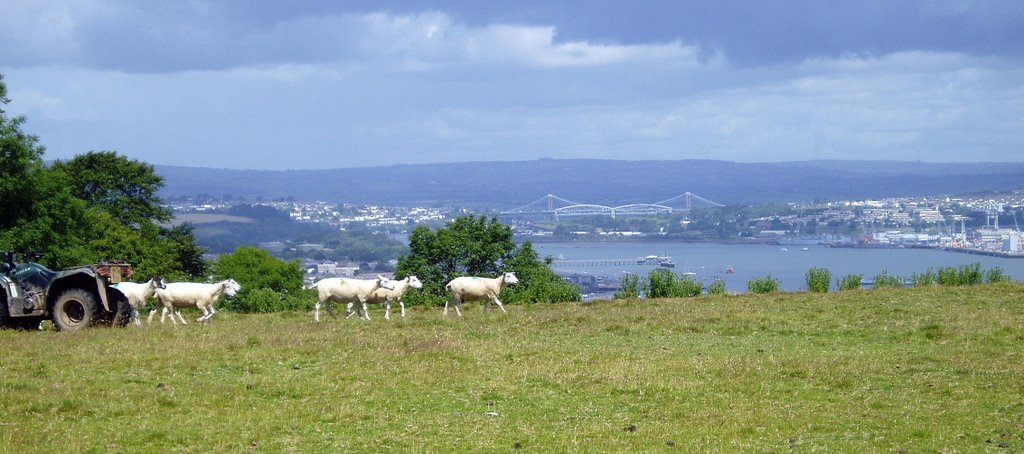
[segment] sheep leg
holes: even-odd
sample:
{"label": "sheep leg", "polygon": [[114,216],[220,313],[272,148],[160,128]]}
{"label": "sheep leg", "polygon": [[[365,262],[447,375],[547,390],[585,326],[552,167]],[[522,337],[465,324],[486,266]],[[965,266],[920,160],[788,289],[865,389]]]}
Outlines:
{"label": "sheep leg", "polygon": [[155,308],[153,309],[152,309],[148,317],[147,324],[147,325],[151,325],[152,322],[155,314],[157,311],[157,309]]}
{"label": "sheep leg", "polygon": [[165,306],[162,311],[161,314],[161,324],[163,324],[166,316],[169,314],[173,324],[177,325],[177,321],[175,319],[173,314],[170,309]]}
{"label": "sheep leg", "polygon": [[332,316],[332,318],[337,319],[337,315],[333,308],[334,301],[332,300],[333,301],[328,301],[326,304],[326,309],[328,313],[328,314]]}
{"label": "sheep leg", "polygon": [[130,318],[134,321],[137,326],[141,326],[141,323],[139,314],[138,310],[134,307],[132,307],[131,314]]}
{"label": "sheep leg", "polygon": [[174,318],[175,313],[182,323],[182,324],[187,325],[188,323],[183,316],[181,311],[180,309],[174,312],[171,314],[172,321]]}
{"label": "sheep leg", "polygon": [[450,300],[449,300],[445,302],[445,304],[443,312],[443,316],[447,316],[448,312],[448,309]]}
{"label": "sheep leg", "polygon": [[387,299],[384,304],[385,308],[385,314],[384,318],[387,320],[390,320],[390,317],[391,303],[390,299]]}
{"label": "sheep leg", "polygon": [[461,300],[456,300],[454,306],[456,312],[459,317],[462,317],[462,314],[460,309],[461,305]]}
{"label": "sheep leg", "polygon": [[371,319],[368,313],[368,306],[366,301],[362,301],[361,304],[363,313],[363,317],[367,320]]}
{"label": "sheep leg", "polygon": [[320,320],[320,316],[319,318],[320,312],[321,302],[318,301],[315,306],[314,321],[319,322]]}
{"label": "sheep leg", "polygon": [[355,304],[351,302],[348,302],[346,306],[346,319],[347,319],[354,315],[357,311],[355,308]]}
{"label": "sheep leg", "polygon": [[405,309],[404,302],[401,300],[399,300],[399,304],[401,309],[401,316],[404,320],[405,316]]}
{"label": "sheep leg", "polygon": [[495,296],[493,299],[494,303],[501,309],[503,313],[507,314],[507,312],[504,308],[502,302]]}

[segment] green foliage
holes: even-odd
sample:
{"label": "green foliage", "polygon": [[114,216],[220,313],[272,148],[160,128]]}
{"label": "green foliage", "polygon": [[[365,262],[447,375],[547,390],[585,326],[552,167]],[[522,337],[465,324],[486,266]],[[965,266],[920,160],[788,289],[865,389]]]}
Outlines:
{"label": "green foliage", "polygon": [[1012,278],[1007,274],[1004,271],[1001,267],[995,267],[990,269],[985,272],[985,282],[990,284],[994,283],[1005,282],[1012,282]]}
{"label": "green foliage", "polygon": [[947,286],[962,286],[979,285],[984,282],[984,274],[981,269],[981,264],[977,262],[971,264],[963,265],[959,267],[944,267],[939,269],[938,276],[938,281],[940,285]]}
{"label": "green foliage", "polygon": [[419,225],[409,236],[409,253],[400,258],[396,271],[396,278],[415,275],[424,283],[423,291],[409,294],[406,302],[410,304],[441,304],[448,298],[444,287],[446,283],[459,276],[495,276],[508,271],[515,272],[520,281],[518,285],[507,289],[509,295],[502,300],[509,302],[576,301],[581,299],[578,287],[563,280],[552,271],[549,263],[540,261],[530,242],[517,246],[514,240],[511,228],[499,222],[497,218],[463,216],[452,221],[445,227],[435,230]]}
{"label": "green foliage", "polygon": [[233,298],[226,301],[224,307],[241,312],[273,312],[305,307],[303,301],[313,302],[316,297],[311,297],[312,292],[302,290],[304,273],[298,260],[288,262],[278,259],[265,250],[255,247],[247,246],[238,248],[234,253],[222,255],[215,263],[213,269],[217,279],[233,278],[242,286],[242,290]]}
{"label": "green foliage", "polygon": [[[0,250],[42,253],[41,263],[51,268],[62,268],[109,260],[127,260],[135,266],[137,279],[145,280],[159,273],[175,280],[205,275],[206,264],[202,259],[203,250],[197,246],[189,226],[162,229],[156,222],[170,219],[170,212],[160,206],[156,193],[164,183],[150,165],[122,157],[113,152],[90,152],[48,167],[42,162],[44,148],[38,144],[38,138],[21,132],[24,117],[8,119],[0,108]],[[0,105],[7,103],[6,88],[0,75]]]}
{"label": "green foliage", "polygon": [[912,277],[913,287],[924,287],[937,285],[939,282],[939,273],[930,267],[928,270],[922,273],[914,273]]}
{"label": "green foliage", "polygon": [[708,286],[707,291],[709,295],[723,294],[727,294],[727,287],[725,281],[721,279],[716,279],[712,284]]}
{"label": "green foliage", "polygon": [[641,289],[639,275],[632,273],[626,273],[620,279],[620,289],[614,293],[614,299],[634,299],[639,298]]}
{"label": "green foliage", "polygon": [[165,222],[170,220],[173,216],[170,210],[161,206],[162,200],[155,194],[163,185],[163,178],[155,173],[153,166],[136,160],[131,160],[112,151],[92,151],[75,157],[68,161],[57,161],[51,166],[51,170],[71,192],[74,197],[85,201],[89,206],[99,208],[110,214],[119,222],[131,225],[140,225],[148,221]]}
{"label": "green foliage", "polygon": [[686,297],[699,296],[702,291],[702,284],[698,282],[689,276],[678,276],[671,271],[663,268],[659,268],[649,272],[647,284],[644,287],[645,294],[649,298]]}
{"label": "green foliage", "polygon": [[863,278],[863,274],[849,274],[840,279],[837,283],[837,288],[841,291],[858,290],[862,288]]}
{"label": "green foliage", "polygon": [[748,281],[748,291],[751,293],[763,294],[768,293],[775,293],[779,291],[781,286],[781,282],[778,279],[774,278],[769,274],[767,277],[755,278]]}
{"label": "green foliage", "polygon": [[33,205],[41,198],[46,196],[39,184],[45,167],[42,158],[45,148],[39,144],[39,137],[23,132],[21,127],[27,120],[22,116],[7,118],[3,107],[11,101],[7,97],[7,88],[0,73],[0,231],[9,229],[21,220],[29,216],[33,209]]}
{"label": "green foliage", "polygon": [[826,293],[829,291],[831,283],[831,272],[827,268],[819,267],[815,267],[808,270],[806,274],[806,280],[809,291],[819,293]]}
{"label": "green foliage", "polygon": [[520,283],[504,289],[502,300],[512,303],[561,302],[572,302],[581,300],[580,288],[576,285],[557,275],[550,267],[551,259],[541,260],[530,242],[525,242],[514,251],[512,257],[505,262],[507,269],[515,273]]}
{"label": "green foliage", "polygon": [[882,272],[874,277],[874,288],[899,287],[905,287],[904,278],[897,276],[888,274],[887,270]]}

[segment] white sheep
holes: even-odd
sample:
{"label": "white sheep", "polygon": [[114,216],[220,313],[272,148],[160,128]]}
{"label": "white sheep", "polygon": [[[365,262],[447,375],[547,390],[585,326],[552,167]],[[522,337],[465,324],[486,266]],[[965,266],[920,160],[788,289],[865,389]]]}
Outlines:
{"label": "white sheep", "polygon": [[495,278],[469,277],[458,277],[449,282],[445,287],[451,294],[450,298],[445,304],[443,315],[447,316],[449,303],[453,304],[458,316],[462,316],[460,308],[461,304],[466,301],[485,301],[484,310],[488,301],[493,301],[503,312],[507,313],[498,297],[502,289],[507,285],[514,285],[518,283],[517,277],[511,272],[507,272],[500,276]]}
{"label": "white sheep", "polygon": [[161,289],[165,288],[162,276],[157,276],[144,283],[121,282],[112,286],[126,296],[131,307],[131,318],[137,325],[141,325],[138,310],[144,306],[149,298],[153,297],[156,289]]}
{"label": "white sheep", "polygon": [[[374,291],[367,300],[367,303],[383,303],[385,306],[385,320],[390,318],[391,301],[398,301],[401,308],[401,317],[405,318],[405,307],[401,297],[411,289],[422,289],[423,285],[417,277],[413,275],[400,280],[391,280],[390,282],[393,287],[391,290],[380,288]],[[347,306],[347,313],[346,318],[350,317],[359,311],[354,309],[354,302],[349,302]]]}
{"label": "white sheep", "polygon": [[348,278],[331,278],[323,279],[312,285],[318,289],[318,301],[315,307],[314,321],[320,321],[320,306],[326,303],[327,312],[334,318],[338,318],[333,309],[333,302],[346,303],[360,303],[363,309],[363,314],[366,319],[370,319],[367,310],[367,300],[374,291],[381,288],[390,290],[394,288],[387,277],[379,275],[375,279],[367,280]]}
{"label": "white sheep", "polygon": [[[161,324],[169,313],[172,322],[176,325],[175,314],[183,324],[188,324],[178,309],[188,307],[197,307],[204,313],[196,321],[203,322],[208,321],[216,312],[214,305],[223,293],[230,297],[234,296],[241,290],[241,286],[231,278],[212,284],[186,282],[165,284],[165,288],[156,290],[155,294],[163,306],[161,317]],[[156,310],[152,310],[148,318],[148,323],[151,323]]]}

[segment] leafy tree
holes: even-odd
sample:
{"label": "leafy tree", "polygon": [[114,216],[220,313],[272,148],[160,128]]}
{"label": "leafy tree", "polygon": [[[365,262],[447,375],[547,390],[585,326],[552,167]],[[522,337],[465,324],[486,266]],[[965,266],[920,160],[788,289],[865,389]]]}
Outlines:
{"label": "leafy tree", "polygon": [[[42,263],[52,268],[60,268],[107,260],[122,259],[133,263],[140,279],[163,273],[170,278],[204,276],[206,266],[202,258],[203,250],[196,245],[190,226],[162,229],[156,222],[170,220],[170,212],[159,205],[160,201],[155,195],[164,182],[149,165],[122,157],[113,152],[93,152],[47,167],[42,162],[43,147],[37,144],[38,138],[21,132],[24,117],[8,119],[0,108],[0,249],[43,253]],[[0,75],[0,105],[8,103],[6,88]]]}
{"label": "leafy tree", "polygon": [[[310,292],[303,291],[303,279],[304,275],[301,263],[297,260],[286,262],[273,256],[266,250],[250,246],[238,247],[234,253],[222,255],[213,266],[217,279],[233,278],[242,286],[242,290],[226,307],[243,312],[270,312],[304,307],[314,302]],[[274,304],[271,295],[277,295],[278,304]]]}
{"label": "leafy tree", "polygon": [[39,191],[39,181],[44,168],[42,157],[45,148],[38,144],[38,137],[21,131],[21,126],[27,120],[22,116],[7,118],[3,106],[10,102],[2,74],[0,74],[0,202],[0,230],[11,228],[15,223],[29,215],[37,198],[44,194]]}
{"label": "leafy tree", "polygon": [[111,151],[93,151],[75,157],[68,161],[56,161],[51,169],[64,179],[73,196],[86,202],[91,206],[101,208],[115,217],[118,221],[128,224],[139,225],[147,221],[167,222],[173,217],[170,210],[161,206],[162,202],[156,194],[163,185],[163,178],[155,173],[153,166],[139,161],[130,159]]}
{"label": "leafy tree", "polygon": [[470,275],[479,276],[495,276],[506,271],[515,272],[520,281],[519,286],[510,288],[505,300],[509,302],[580,300],[579,289],[574,286],[562,284],[562,280],[550,270],[550,264],[540,261],[531,243],[516,246],[511,228],[501,223],[495,218],[464,216],[451,221],[447,226],[436,231],[424,226],[417,227],[410,235],[409,254],[400,257],[395,276],[399,278],[416,274],[424,284],[423,292],[411,294],[407,297],[410,303],[430,301],[435,303],[443,301],[446,297],[444,285],[455,277]]}

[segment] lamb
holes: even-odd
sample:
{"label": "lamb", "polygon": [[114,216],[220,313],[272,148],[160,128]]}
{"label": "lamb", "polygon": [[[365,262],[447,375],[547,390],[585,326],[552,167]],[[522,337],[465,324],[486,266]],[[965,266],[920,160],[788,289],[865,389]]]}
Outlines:
{"label": "lamb", "polygon": [[443,315],[447,316],[449,303],[453,304],[458,316],[462,316],[460,308],[463,301],[485,301],[485,311],[487,300],[493,301],[503,312],[507,313],[497,296],[506,285],[514,285],[518,283],[517,277],[511,272],[507,272],[500,276],[495,278],[469,277],[458,277],[449,282],[445,287],[451,294],[450,298],[445,304]]}
{"label": "lamb", "polygon": [[[402,298],[409,289],[422,289],[423,285],[417,277],[413,275],[400,280],[391,280],[390,282],[394,288],[392,290],[388,290],[381,288],[373,292],[367,300],[367,303],[383,303],[385,306],[385,319],[390,319],[390,314],[391,302],[397,300],[401,308],[401,317],[405,318],[405,307]],[[346,318],[350,317],[356,313],[353,309],[355,303],[349,302],[347,308],[347,313]]]}
{"label": "lamb", "polygon": [[323,279],[312,285],[318,289],[319,298],[315,308],[314,320],[319,321],[320,306],[326,303],[327,312],[334,318],[338,318],[333,309],[333,302],[360,303],[362,307],[364,316],[368,321],[370,318],[367,312],[367,301],[371,294],[378,289],[393,290],[393,286],[388,279],[383,276],[379,275],[374,279],[368,280],[345,278],[331,278]]}
{"label": "lamb", "polygon": [[161,276],[156,276],[144,283],[122,282],[112,286],[126,296],[131,307],[131,320],[134,320],[136,324],[141,326],[138,310],[144,306],[149,298],[153,297],[156,289],[163,289],[166,287]]}
{"label": "lamb", "polygon": [[[187,307],[195,307],[200,309],[203,315],[196,319],[200,322],[207,322],[216,312],[214,305],[223,293],[230,297],[234,296],[241,290],[241,286],[231,278],[213,284],[195,283],[175,283],[165,284],[165,288],[156,290],[155,294],[163,306],[161,317],[161,324],[169,313],[172,321],[176,325],[175,314],[183,324],[187,324],[179,309],[176,313],[175,309]],[[147,323],[151,323],[156,310],[152,310]]]}

